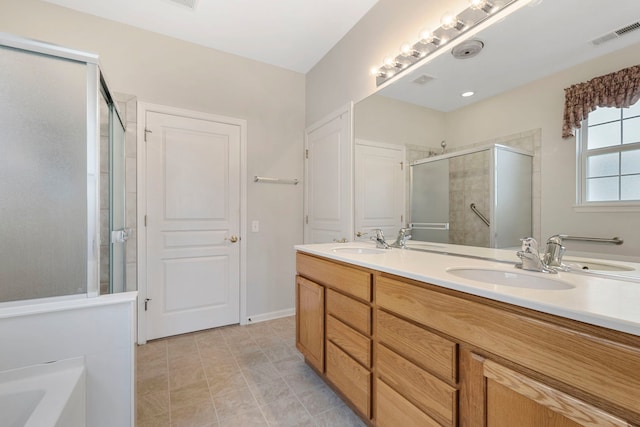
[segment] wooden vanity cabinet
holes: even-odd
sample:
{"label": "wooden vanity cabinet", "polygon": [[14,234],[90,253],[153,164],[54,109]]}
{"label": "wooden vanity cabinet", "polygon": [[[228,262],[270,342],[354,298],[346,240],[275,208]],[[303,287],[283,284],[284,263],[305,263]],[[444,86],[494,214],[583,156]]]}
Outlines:
{"label": "wooden vanity cabinet", "polygon": [[[640,338],[635,336],[495,301],[376,271],[357,268],[304,254],[298,254],[299,293],[301,283],[311,282],[323,289],[324,303],[322,314],[301,304],[314,298],[298,298],[298,328],[315,328],[312,334],[298,333],[299,340],[303,337],[324,351],[324,378],[345,397],[367,423],[379,427],[414,426],[507,427],[640,426]],[[313,365],[308,343],[299,347],[305,349],[305,358]],[[321,316],[324,330],[317,325]]]}
{"label": "wooden vanity cabinet", "polygon": [[476,379],[482,382],[477,386],[485,391],[476,395],[480,410],[475,419],[467,425],[494,427],[510,427],[515,425],[522,427],[552,426],[557,427],[600,427],[607,426],[626,427],[631,425],[622,419],[566,393],[523,374],[510,369],[494,361],[484,359],[474,354],[474,363],[480,364],[476,370],[479,375]]}
{"label": "wooden vanity cabinet", "polygon": [[315,367],[320,372],[324,372],[324,319],[325,291],[324,287],[314,282],[299,276],[296,277],[296,305],[297,309],[296,326],[296,347],[304,356],[308,363]]}
{"label": "wooden vanity cabinet", "polygon": [[637,337],[477,297],[398,277],[383,274],[376,277],[376,306],[426,328],[458,344],[459,391],[458,425],[471,427],[520,426],[615,426],[640,425],[640,341]]}
{"label": "wooden vanity cabinet", "polygon": [[[312,304],[302,305],[311,298],[298,298],[297,313],[302,320],[297,322],[298,329],[304,329],[311,317],[316,321],[322,317],[322,331],[318,327],[313,334],[297,331],[298,347],[309,364],[315,367],[334,388],[342,394],[364,419],[370,420],[372,412],[372,271],[355,268],[304,254],[297,253],[298,286],[300,295],[301,284],[312,283],[320,289],[324,297],[321,315],[309,308]],[[308,351],[309,344],[300,342],[302,338],[312,339],[315,350],[324,349],[323,363],[314,363],[317,358],[315,352]]]}
{"label": "wooden vanity cabinet", "polygon": [[[378,384],[383,383],[409,402],[402,405],[406,408],[415,407],[412,412],[420,411],[438,425],[454,427],[457,423],[458,386],[457,381],[457,344],[412,323],[408,322],[378,308],[376,319],[376,332],[375,362]],[[388,424],[383,420],[387,417],[378,415],[378,425],[393,427],[394,423]],[[377,400],[382,399],[378,393]]]}

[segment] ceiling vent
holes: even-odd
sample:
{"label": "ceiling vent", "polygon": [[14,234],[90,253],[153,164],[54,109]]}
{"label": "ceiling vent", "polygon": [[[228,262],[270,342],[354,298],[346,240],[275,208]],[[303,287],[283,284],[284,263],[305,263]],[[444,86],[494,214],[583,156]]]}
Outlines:
{"label": "ceiling vent", "polygon": [[464,59],[471,58],[475,56],[480,53],[484,46],[484,43],[481,41],[476,39],[472,39],[459,44],[450,51],[454,58],[460,59]]}
{"label": "ceiling vent", "polygon": [[424,74],[413,80],[413,83],[420,85],[424,85],[431,81],[435,79],[434,77]]}
{"label": "ceiling vent", "polygon": [[591,44],[595,45],[599,45],[611,40],[618,38],[633,31],[640,29],[640,23],[638,21],[619,29],[606,34],[591,41]]}
{"label": "ceiling vent", "polygon": [[179,6],[193,10],[196,8],[198,0],[168,0],[169,2]]}

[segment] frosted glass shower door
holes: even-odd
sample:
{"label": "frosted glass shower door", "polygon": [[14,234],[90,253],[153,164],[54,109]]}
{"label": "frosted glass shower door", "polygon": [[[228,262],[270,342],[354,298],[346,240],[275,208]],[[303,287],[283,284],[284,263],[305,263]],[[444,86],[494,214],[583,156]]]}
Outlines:
{"label": "frosted glass shower door", "polygon": [[449,158],[437,161],[415,164],[411,166],[411,221],[412,235],[414,240],[444,243],[449,243]]}
{"label": "frosted glass shower door", "polygon": [[126,290],[125,275],[126,256],[125,251],[126,241],[130,234],[125,228],[125,131],[113,104],[110,104],[110,136],[109,140],[110,154],[109,170],[110,178],[109,185],[110,189],[109,193],[110,199],[109,217],[111,239],[110,250],[110,293],[124,292]]}
{"label": "frosted glass shower door", "polygon": [[0,46],[0,219],[0,302],[87,293],[88,247],[88,199],[95,198],[95,190],[88,186],[87,147],[87,65],[82,63]]}

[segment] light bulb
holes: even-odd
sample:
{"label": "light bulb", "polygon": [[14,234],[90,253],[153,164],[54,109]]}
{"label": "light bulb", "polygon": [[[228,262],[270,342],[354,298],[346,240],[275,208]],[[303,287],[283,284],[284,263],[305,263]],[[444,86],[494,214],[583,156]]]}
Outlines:
{"label": "light bulb", "polygon": [[489,0],[469,0],[471,10],[472,9],[477,10],[481,10],[488,14],[492,13],[495,9],[495,5]]}
{"label": "light bulb", "polygon": [[449,12],[447,12],[442,16],[441,21],[441,25],[443,29],[449,29],[453,28],[457,21],[457,17],[453,14]]}
{"label": "light bulb", "polygon": [[430,43],[432,39],[433,35],[432,31],[428,29],[424,29],[420,31],[419,38],[421,42],[426,43]]}
{"label": "light bulb", "polygon": [[383,62],[385,66],[390,67],[394,67],[396,63],[394,59],[394,58],[388,56],[384,58]]}
{"label": "light bulb", "polygon": [[463,97],[469,97],[474,95],[474,92],[472,91],[468,91],[463,93],[460,95]]}
{"label": "light bulb", "polygon": [[421,43],[426,44],[431,43],[437,46],[441,44],[441,39],[438,37],[431,31],[427,29],[425,29],[420,32],[419,38],[420,36],[420,41]]}
{"label": "light bulb", "polygon": [[379,68],[374,66],[370,69],[370,73],[372,76],[376,76],[380,75],[380,71]]}
{"label": "light bulb", "polygon": [[442,16],[441,21],[441,27],[446,30],[455,29],[459,31],[464,28],[464,24],[454,13],[448,12]]}
{"label": "light bulb", "polygon": [[404,56],[408,56],[412,55],[414,50],[410,43],[403,43],[400,49],[402,55]]}

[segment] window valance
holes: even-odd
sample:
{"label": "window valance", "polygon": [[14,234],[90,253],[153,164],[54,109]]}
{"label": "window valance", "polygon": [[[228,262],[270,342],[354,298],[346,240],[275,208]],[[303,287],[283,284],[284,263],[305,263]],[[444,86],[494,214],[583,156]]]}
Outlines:
{"label": "window valance", "polygon": [[613,107],[622,108],[631,106],[640,99],[640,64],[616,72],[594,78],[586,82],[573,85],[565,90],[565,102],[562,138],[566,139],[574,136],[574,130],[581,127],[581,123],[589,113],[599,107]]}

